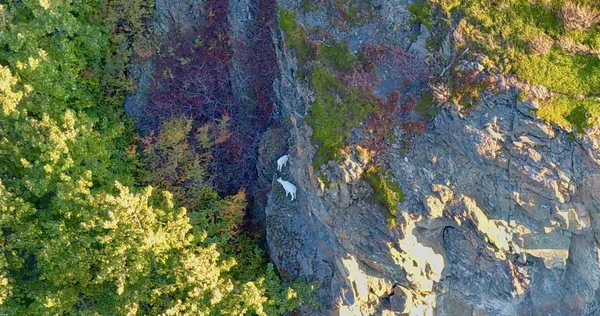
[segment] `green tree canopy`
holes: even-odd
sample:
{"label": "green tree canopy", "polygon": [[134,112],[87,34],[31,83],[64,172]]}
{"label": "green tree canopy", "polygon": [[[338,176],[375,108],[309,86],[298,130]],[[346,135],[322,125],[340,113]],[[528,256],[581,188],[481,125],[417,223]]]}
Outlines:
{"label": "green tree canopy", "polygon": [[215,194],[203,194],[203,201],[195,210],[185,210],[169,192],[136,187],[135,170],[138,164],[134,150],[128,150],[135,141],[135,136],[121,109],[123,96],[130,84],[124,78],[129,39],[114,32],[113,20],[140,26],[139,16],[133,21],[126,19],[129,13],[147,10],[147,1],[114,0],[110,1],[7,0],[0,7],[0,314],[16,315],[77,313],[82,314],[181,314],[198,315],[221,314],[278,314],[300,303],[295,291],[283,288],[272,267],[261,263],[245,278],[239,277],[240,263],[259,256],[254,245],[243,249],[251,254],[227,251],[226,246],[234,236],[230,221],[219,214],[238,214],[245,204],[238,195],[221,201]]}

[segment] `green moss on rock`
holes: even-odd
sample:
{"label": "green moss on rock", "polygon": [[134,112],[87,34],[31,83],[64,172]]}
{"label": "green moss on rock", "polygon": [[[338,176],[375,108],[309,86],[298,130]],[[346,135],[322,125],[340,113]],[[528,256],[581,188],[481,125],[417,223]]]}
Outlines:
{"label": "green moss on rock", "polygon": [[386,216],[390,225],[391,226],[395,226],[395,216],[397,209],[397,205],[403,201],[404,195],[399,185],[393,180],[392,175],[389,171],[384,171],[381,167],[375,166],[370,166],[365,173],[365,177],[375,192],[374,198],[374,202],[383,205],[386,209]]}
{"label": "green moss on rock", "polygon": [[291,11],[283,9],[279,9],[279,26],[285,33],[285,37],[287,45],[295,50],[298,58],[302,62],[308,61],[311,56],[311,49],[308,43],[306,32],[303,26],[299,24],[295,21],[295,13]]}
{"label": "green moss on rock", "polygon": [[315,99],[310,112],[306,118],[313,129],[313,142],[318,145],[317,151],[313,166],[317,171],[321,165],[335,158],[349,136],[352,128],[365,119],[377,109],[376,104],[364,98],[358,90],[345,88],[334,73],[329,71],[321,66],[315,66],[312,70],[309,80],[315,91]]}
{"label": "green moss on rock", "polygon": [[325,62],[340,70],[348,70],[352,68],[357,59],[354,55],[350,53],[347,42],[339,42],[337,43],[329,44],[322,47],[321,59]]}

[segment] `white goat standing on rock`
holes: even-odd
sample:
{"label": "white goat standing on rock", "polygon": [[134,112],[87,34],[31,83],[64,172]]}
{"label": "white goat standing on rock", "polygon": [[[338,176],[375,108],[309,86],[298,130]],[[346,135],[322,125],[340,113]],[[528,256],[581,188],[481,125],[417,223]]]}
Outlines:
{"label": "white goat standing on rock", "polygon": [[288,155],[286,154],[277,159],[277,167],[278,171],[281,171],[283,166],[285,166],[288,160]]}
{"label": "white goat standing on rock", "polygon": [[277,180],[283,187],[286,192],[286,198],[288,194],[291,194],[291,201],[293,201],[296,197],[296,193],[297,189],[296,186],[291,183],[291,182],[283,180],[282,179],[280,176]]}
{"label": "white goat standing on rock", "polygon": [[[277,180],[283,187],[286,192],[286,198],[288,194],[291,194],[291,201],[293,201],[296,197],[296,193],[297,189],[295,185],[288,181],[283,180],[280,176]],[[286,154],[277,159],[277,168],[280,173],[282,169],[287,163],[288,159],[288,155]]]}

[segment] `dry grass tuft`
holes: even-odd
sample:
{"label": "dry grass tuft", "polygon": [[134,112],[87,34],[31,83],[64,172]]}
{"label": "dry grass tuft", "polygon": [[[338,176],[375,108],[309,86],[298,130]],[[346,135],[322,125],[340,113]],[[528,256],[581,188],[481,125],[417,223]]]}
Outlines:
{"label": "dry grass tuft", "polygon": [[579,43],[568,37],[563,37],[557,41],[557,43],[561,49],[565,51],[573,54],[577,54],[587,56],[600,56],[600,51],[583,43]]}
{"label": "dry grass tuft", "polygon": [[582,5],[567,1],[561,9],[560,15],[563,25],[566,30],[577,30],[581,31],[589,29],[593,24],[597,23],[600,17],[600,12],[593,7],[586,5]]}
{"label": "dry grass tuft", "polygon": [[450,100],[451,96],[449,89],[446,85],[439,83],[438,84],[434,84],[430,86],[434,101],[438,104],[443,104]]}
{"label": "dry grass tuft", "polygon": [[537,55],[545,55],[549,53],[554,43],[554,41],[551,37],[547,35],[542,33],[542,34],[534,36],[529,40],[529,48],[531,53]]}

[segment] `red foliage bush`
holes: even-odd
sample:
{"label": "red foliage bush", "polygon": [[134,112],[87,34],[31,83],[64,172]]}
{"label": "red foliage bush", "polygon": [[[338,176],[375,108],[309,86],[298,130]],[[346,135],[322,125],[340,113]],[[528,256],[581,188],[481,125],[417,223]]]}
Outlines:
{"label": "red foliage bush", "polygon": [[382,63],[385,58],[386,48],[382,45],[373,42],[369,42],[362,46],[358,56],[359,61],[363,64],[364,69],[370,72],[374,72],[376,69],[378,64]]}
{"label": "red foliage bush", "polygon": [[402,119],[400,114],[405,113],[409,113],[413,111],[416,103],[415,99],[410,95],[407,96],[402,105],[398,108],[398,104],[401,94],[397,91],[393,91],[388,94],[386,101],[381,103],[379,109],[369,120],[365,128],[371,135],[362,141],[364,147],[379,153],[386,149],[386,137],[390,134],[394,127],[398,126],[409,135],[422,134],[426,132],[427,121],[407,119]]}
{"label": "red foliage bush", "polygon": [[408,134],[424,134],[426,130],[426,126],[427,122],[425,121],[410,120],[406,120],[406,121],[401,122],[400,127]]}
{"label": "red foliage bush", "polygon": [[356,88],[362,90],[372,90],[380,83],[380,78],[372,73],[373,72],[366,71],[361,63],[356,63],[354,67],[349,71],[343,74],[342,81],[344,85],[350,88]]}
{"label": "red foliage bush", "polygon": [[410,113],[414,111],[416,104],[416,102],[413,96],[409,94],[406,98],[401,107],[400,108],[400,113]]}
{"label": "red foliage bush", "polygon": [[410,86],[411,82],[409,79],[405,79],[401,81],[400,87],[404,89]]}
{"label": "red foliage bush", "polygon": [[371,42],[369,42],[363,46],[363,51],[368,58],[373,62],[378,63],[382,62],[385,58],[385,54],[386,48],[384,45],[378,44]]}
{"label": "red foliage bush", "polygon": [[[225,0],[207,0],[206,5],[206,19],[201,27],[189,34],[172,35],[173,41],[163,47],[162,58],[155,60],[156,69],[149,103],[145,109],[153,128],[157,127],[159,122],[170,117],[185,117],[193,120],[194,126],[199,127],[209,126],[210,134],[212,138],[212,161],[209,171],[211,184],[220,192],[226,194],[233,194],[250,185],[256,177],[257,147],[261,135],[272,123],[271,117],[274,110],[274,102],[272,85],[273,81],[278,75],[278,67],[275,54],[275,48],[271,38],[271,28],[275,23],[275,0],[259,0],[254,2],[253,12],[254,19],[246,33],[246,40],[236,42],[236,60],[233,61],[232,39],[228,35],[228,16],[229,2]],[[228,118],[227,139],[222,138],[223,131],[217,131],[216,127],[224,118]]]}
{"label": "red foliage bush", "polygon": [[400,99],[400,93],[397,91],[392,91],[390,92],[389,92],[387,97],[386,102],[381,105],[380,110],[378,115],[382,118],[386,117],[390,117],[396,114],[396,107]]}
{"label": "red foliage bush", "polygon": [[397,91],[393,91],[388,94],[386,101],[381,103],[378,110],[370,119],[366,127],[367,130],[371,133],[370,137],[364,140],[363,145],[367,148],[379,152],[385,149],[385,138],[400,121],[398,115],[398,109],[397,105],[400,99],[400,93]]}
{"label": "red foliage bush", "polygon": [[466,71],[456,71],[452,72],[450,83],[450,89],[452,90],[459,105],[465,109],[470,109],[479,102],[481,95],[485,90],[492,89],[496,86],[496,79],[484,72],[476,70],[468,70]]}
{"label": "red foliage bush", "polygon": [[482,86],[486,88],[492,88],[496,82],[496,79],[479,70],[469,70],[465,71],[456,71],[452,73],[452,79],[456,87],[471,87]]}
{"label": "red foliage bush", "polygon": [[381,68],[388,73],[389,77],[401,78],[406,82],[423,82],[428,79],[429,75],[428,67],[422,59],[403,49],[395,47],[387,47],[384,58],[381,63]]}
{"label": "red foliage bush", "polygon": [[250,39],[250,46],[245,52],[245,72],[249,77],[250,87],[250,94],[255,100],[255,107],[260,115],[260,121],[255,123],[263,126],[270,118],[274,107],[273,90],[272,88],[273,82],[279,74],[279,69],[276,57],[275,49],[271,34],[271,28],[276,22],[275,12],[276,8],[276,0],[263,0],[258,2],[254,12],[256,17],[248,34]]}

